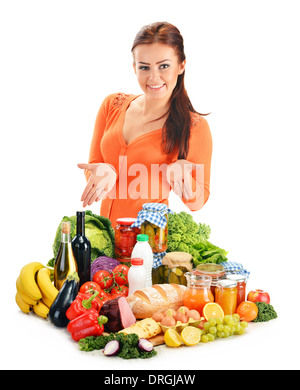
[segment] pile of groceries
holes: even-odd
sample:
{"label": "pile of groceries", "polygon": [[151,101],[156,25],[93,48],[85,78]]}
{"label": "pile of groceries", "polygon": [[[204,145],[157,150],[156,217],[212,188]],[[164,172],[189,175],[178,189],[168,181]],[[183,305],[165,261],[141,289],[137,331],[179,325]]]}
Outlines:
{"label": "pile of groceries", "polygon": [[57,327],[66,329],[67,338],[78,344],[80,351],[102,350],[104,356],[118,356],[125,359],[154,357],[158,352],[160,345],[185,348],[232,336],[244,335],[249,322],[265,322],[276,318],[277,314],[266,291],[259,289],[247,292],[247,283],[251,273],[240,264],[227,259],[228,252],[209,242],[210,226],[194,222],[191,214],[184,212],[176,213],[159,203],[145,203],[136,218],[119,218],[113,230],[110,220],[87,211],[78,211],[75,216],[63,218],[57,230],[53,247],[54,257],[45,265],[38,261],[24,265],[16,281],[16,302],[22,312],[39,316]]}

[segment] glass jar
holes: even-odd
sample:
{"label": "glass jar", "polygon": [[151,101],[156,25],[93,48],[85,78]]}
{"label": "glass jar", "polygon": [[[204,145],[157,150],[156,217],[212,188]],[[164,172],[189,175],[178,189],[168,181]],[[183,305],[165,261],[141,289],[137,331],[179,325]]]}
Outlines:
{"label": "glass jar", "polygon": [[137,241],[136,237],[140,232],[140,227],[130,227],[136,220],[135,218],[120,218],[116,220],[115,235],[115,249],[116,259],[122,263],[130,267],[131,263],[131,257],[132,251]]}
{"label": "glass jar", "polygon": [[212,279],[210,276],[206,276],[197,274],[192,271],[184,274],[187,280],[187,288],[184,294],[183,299],[183,305],[187,307],[191,310],[193,309],[198,311],[201,316],[202,316],[203,307],[208,303],[214,301],[214,298],[210,290],[210,286]]}
{"label": "glass jar", "polygon": [[[155,224],[145,220],[141,225],[141,234],[147,234],[149,237],[149,243],[152,249],[153,253],[160,253],[166,251],[167,247],[168,222],[166,224],[164,228],[160,227]],[[168,221],[168,217],[166,213],[165,216],[167,220]]]}
{"label": "glass jar", "polygon": [[166,253],[162,260],[162,264],[164,267],[163,274],[164,272],[164,283],[173,283],[187,286],[187,280],[185,276],[185,273],[192,271],[193,267],[192,256],[191,254],[184,252],[177,252],[173,251],[175,252],[170,252]]}
{"label": "glass jar", "polygon": [[227,279],[232,280],[237,282],[237,306],[242,302],[246,300],[246,281],[247,279],[245,275],[237,274],[227,274]]}
{"label": "glass jar", "polygon": [[215,288],[219,280],[225,279],[226,277],[226,271],[224,266],[220,264],[211,263],[207,263],[205,264],[199,264],[196,268],[197,272],[199,272],[199,274],[204,275],[211,276],[212,280],[211,285],[211,291],[214,296],[215,296]]}
{"label": "glass jar", "polygon": [[232,315],[235,313],[237,306],[237,282],[232,280],[226,279],[222,279],[224,280],[219,280],[215,288],[215,302],[219,304],[222,308],[224,312],[224,315]]}

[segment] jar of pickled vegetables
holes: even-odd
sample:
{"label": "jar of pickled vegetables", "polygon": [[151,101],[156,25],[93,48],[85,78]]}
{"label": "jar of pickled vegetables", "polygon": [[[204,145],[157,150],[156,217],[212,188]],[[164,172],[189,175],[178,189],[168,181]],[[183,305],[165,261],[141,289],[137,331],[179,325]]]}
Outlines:
{"label": "jar of pickled vegetables", "polygon": [[115,249],[116,259],[122,263],[130,267],[131,263],[131,256],[133,248],[137,241],[137,235],[140,234],[140,228],[130,226],[137,220],[134,218],[120,218],[116,220],[115,235]]}
{"label": "jar of pickled vegetables", "polygon": [[235,313],[237,306],[237,282],[232,280],[226,279],[222,279],[224,280],[219,280],[216,286],[215,287],[215,302],[219,304],[222,308],[224,312],[224,315],[232,315]]}
{"label": "jar of pickled vegetables", "polygon": [[200,264],[197,266],[195,271],[201,275],[210,276],[211,276],[212,280],[210,288],[213,295],[215,296],[215,288],[219,280],[226,278],[226,271],[224,266],[220,264],[211,263],[208,263],[204,264]]}
{"label": "jar of pickled vegetables", "polygon": [[245,275],[237,274],[227,274],[227,279],[232,280],[237,282],[237,306],[242,302],[246,300],[246,282],[247,278]]}
{"label": "jar of pickled vegetables", "polygon": [[164,267],[163,271],[164,279],[164,283],[173,283],[187,286],[187,282],[186,278],[184,274],[188,272],[192,271],[193,267],[192,256],[191,254],[184,252],[169,252],[165,254],[162,260],[162,264]]}
{"label": "jar of pickled vegetables", "polygon": [[158,253],[166,251],[167,247],[167,242],[168,222],[164,228],[160,227],[155,224],[148,221],[144,221],[141,226],[141,234],[147,234],[149,237],[149,243],[153,251],[153,253]]}

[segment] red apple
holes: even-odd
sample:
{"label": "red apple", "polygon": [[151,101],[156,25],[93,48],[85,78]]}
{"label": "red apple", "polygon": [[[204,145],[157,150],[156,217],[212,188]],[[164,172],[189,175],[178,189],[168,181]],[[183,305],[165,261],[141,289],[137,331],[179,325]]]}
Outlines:
{"label": "red apple", "polygon": [[270,298],[269,294],[265,291],[260,289],[256,289],[249,292],[247,297],[247,301],[256,302],[264,302],[268,304],[270,304]]}

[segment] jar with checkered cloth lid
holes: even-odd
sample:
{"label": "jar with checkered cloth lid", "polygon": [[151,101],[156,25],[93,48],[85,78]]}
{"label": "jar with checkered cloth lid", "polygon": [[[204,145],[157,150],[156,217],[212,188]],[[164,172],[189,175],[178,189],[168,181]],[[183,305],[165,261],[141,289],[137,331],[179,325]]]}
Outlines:
{"label": "jar with checkered cloth lid", "polygon": [[166,204],[160,203],[144,203],[142,210],[138,213],[137,220],[133,223],[132,227],[141,227],[141,234],[147,234],[149,238],[149,243],[152,249],[153,253],[161,253],[166,251],[167,247],[168,218],[168,214],[173,212],[168,208]]}

